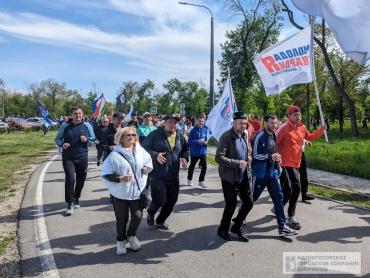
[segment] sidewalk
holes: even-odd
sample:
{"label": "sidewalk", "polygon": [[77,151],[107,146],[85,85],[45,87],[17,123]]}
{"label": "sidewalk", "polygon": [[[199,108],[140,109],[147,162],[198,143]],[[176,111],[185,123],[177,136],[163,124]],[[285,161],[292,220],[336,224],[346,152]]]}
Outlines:
{"label": "sidewalk", "polygon": [[[325,171],[308,168],[308,176],[309,182],[317,183],[333,187],[345,189],[357,192],[366,194],[370,194],[370,180],[361,178],[344,175]],[[208,154],[215,155],[216,151],[216,147],[208,147]]]}

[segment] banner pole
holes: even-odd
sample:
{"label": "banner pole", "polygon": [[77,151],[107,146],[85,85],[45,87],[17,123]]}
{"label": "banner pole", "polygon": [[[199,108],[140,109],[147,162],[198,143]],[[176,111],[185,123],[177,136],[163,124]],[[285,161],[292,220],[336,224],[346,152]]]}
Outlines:
{"label": "banner pole", "polygon": [[[312,57],[314,73],[315,76],[314,81],[314,85],[317,102],[317,106],[318,105],[321,122],[322,125],[326,124],[325,123],[321,105],[318,88],[317,84],[315,67],[314,60],[314,48],[313,46],[312,52],[313,57]],[[311,25],[312,33],[312,47],[314,40],[313,41],[314,34],[314,25],[315,21],[313,17],[310,14],[309,19]],[[328,130],[324,129],[324,133],[325,139],[327,143],[329,142],[328,138],[327,131]]]}

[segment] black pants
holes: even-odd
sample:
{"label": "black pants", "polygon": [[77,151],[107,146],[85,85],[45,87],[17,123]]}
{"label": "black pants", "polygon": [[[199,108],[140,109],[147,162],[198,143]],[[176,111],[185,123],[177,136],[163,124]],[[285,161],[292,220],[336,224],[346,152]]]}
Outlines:
{"label": "black pants", "polygon": [[200,160],[201,170],[199,178],[199,182],[203,182],[205,180],[205,176],[207,168],[206,154],[202,156],[191,156],[191,160],[190,165],[188,171],[188,179],[192,181],[194,169],[198,160]]}
{"label": "black pants", "polygon": [[84,159],[72,160],[63,160],[63,166],[65,173],[65,200],[68,204],[74,202],[76,198],[80,198],[82,189],[84,185],[86,178],[87,174],[88,158],[82,158]]}
{"label": "black pants", "polygon": [[152,200],[150,205],[148,209],[148,214],[154,216],[157,211],[161,208],[161,210],[156,220],[159,223],[164,223],[171,213],[177,201],[179,192],[179,177],[167,178],[165,179],[156,177],[152,177],[151,182],[151,194]]}
{"label": "black pants", "polygon": [[248,179],[247,174],[242,182],[233,184],[227,182],[221,179],[222,186],[225,202],[225,207],[223,215],[219,229],[225,231],[229,231],[231,220],[236,208],[237,202],[237,190],[239,191],[239,195],[241,200],[242,200],[242,204],[238,213],[235,219],[233,220],[237,228],[240,228],[244,220],[253,207],[253,201],[251,188]]}
{"label": "black pants", "polygon": [[308,190],[308,184],[307,167],[306,160],[304,152],[302,152],[301,163],[299,170],[300,175],[301,189],[302,196],[307,194]]}
{"label": "black pants", "polygon": [[[117,223],[116,222],[117,236],[117,241],[123,241],[127,239],[127,237],[136,236],[136,233],[141,221],[143,213],[140,204],[140,200],[124,200],[116,198],[112,196],[114,210]],[[129,214],[131,214],[131,218],[128,231],[126,227],[129,219]]]}
{"label": "black pants", "polygon": [[99,144],[96,145],[97,155],[97,160],[100,161],[103,155],[103,147]]}
{"label": "black pants", "polygon": [[283,189],[284,199],[284,205],[288,203],[289,201],[288,212],[288,216],[292,218],[295,214],[295,212],[299,195],[301,191],[301,187],[299,170],[298,168],[284,167],[283,166],[284,176],[284,181],[282,189]]}

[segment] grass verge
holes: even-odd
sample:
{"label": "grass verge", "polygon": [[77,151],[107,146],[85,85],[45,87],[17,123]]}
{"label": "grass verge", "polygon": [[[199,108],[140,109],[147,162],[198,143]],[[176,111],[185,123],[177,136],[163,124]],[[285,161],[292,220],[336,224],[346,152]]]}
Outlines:
{"label": "grass verge", "polygon": [[322,170],[337,173],[368,179],[370,179],[370,130],[368,129],[359,129],[360,134],[360,138],[351,138],[350,133],[350,127],[347,122],[343,135],[340,134],[337,126],[332,126],[328,133],[329,143],[326,143],[323,138],[315,142],[310,147],[306,147],[305,152],[307,159],[308,167]]}
{"label": "grass verge", "polygon": [[0,134],[0,192],[9,189],[11,190],[11,186],[14,181],[15,173],[21,174],[25,169],[27,165],[41,161],[44,157],[45,151],[49,150],[55,146],[54,139],[57,131],[53,131],[44,136],[42,132],[19,132],[7,134]]}
{"label": "grass verge", "polygon": [[347,192],[342,191],[337,189],[324,187],[310,184],[309,189],[309,193],[316,195],[345,203],[351,205],[368,209],[370,209],[370,198],[368,197],[362,196],[358,194]]}
{"label": "grass verge", "polygon": [[211,155],[207,155],[207,164],[213,166],[218,166],[218,165],[215,160],[215,157]]}
{"label": "grass verge", "polygon": [[0,255],[4,253],[8,245],[16,239],[16,234],[14,233],[12,233],[8,235],[7,236],[0,240]]}

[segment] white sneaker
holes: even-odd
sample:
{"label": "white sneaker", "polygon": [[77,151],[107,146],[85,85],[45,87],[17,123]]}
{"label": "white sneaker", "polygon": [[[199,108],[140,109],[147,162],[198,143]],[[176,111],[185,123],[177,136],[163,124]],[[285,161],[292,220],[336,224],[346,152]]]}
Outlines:
{"label": "white sneaker", "polygon": [[68,203],[67,206],[65,213],[66,216],[68,216],[72,215],[74,211],[74,207],[73,203]]}
{"label": "white sneaker", "polygon": [[201,187],[201,189],[206,189],[207,187],[204,181],[200,182],[199,183],[199,187]]}
{"label": "white sneaker", "polygon": [[136,236],[130,236],[129,238],[128,236],[128,241],[130,245],[130,247],[131,249],[136,251],[140,249],[141,247],[141,245],[139,241]]}
{"label": "white sneaker", "polygon": [[192,180],[187,179],[187,182],[188,186],[193,186],[193,184]]}
{"label": "white sneaker", "polygon": [[119,255],[123,255],[127,253],[125,245],[125,241],[117,241],[116,248],[116,254]]}

